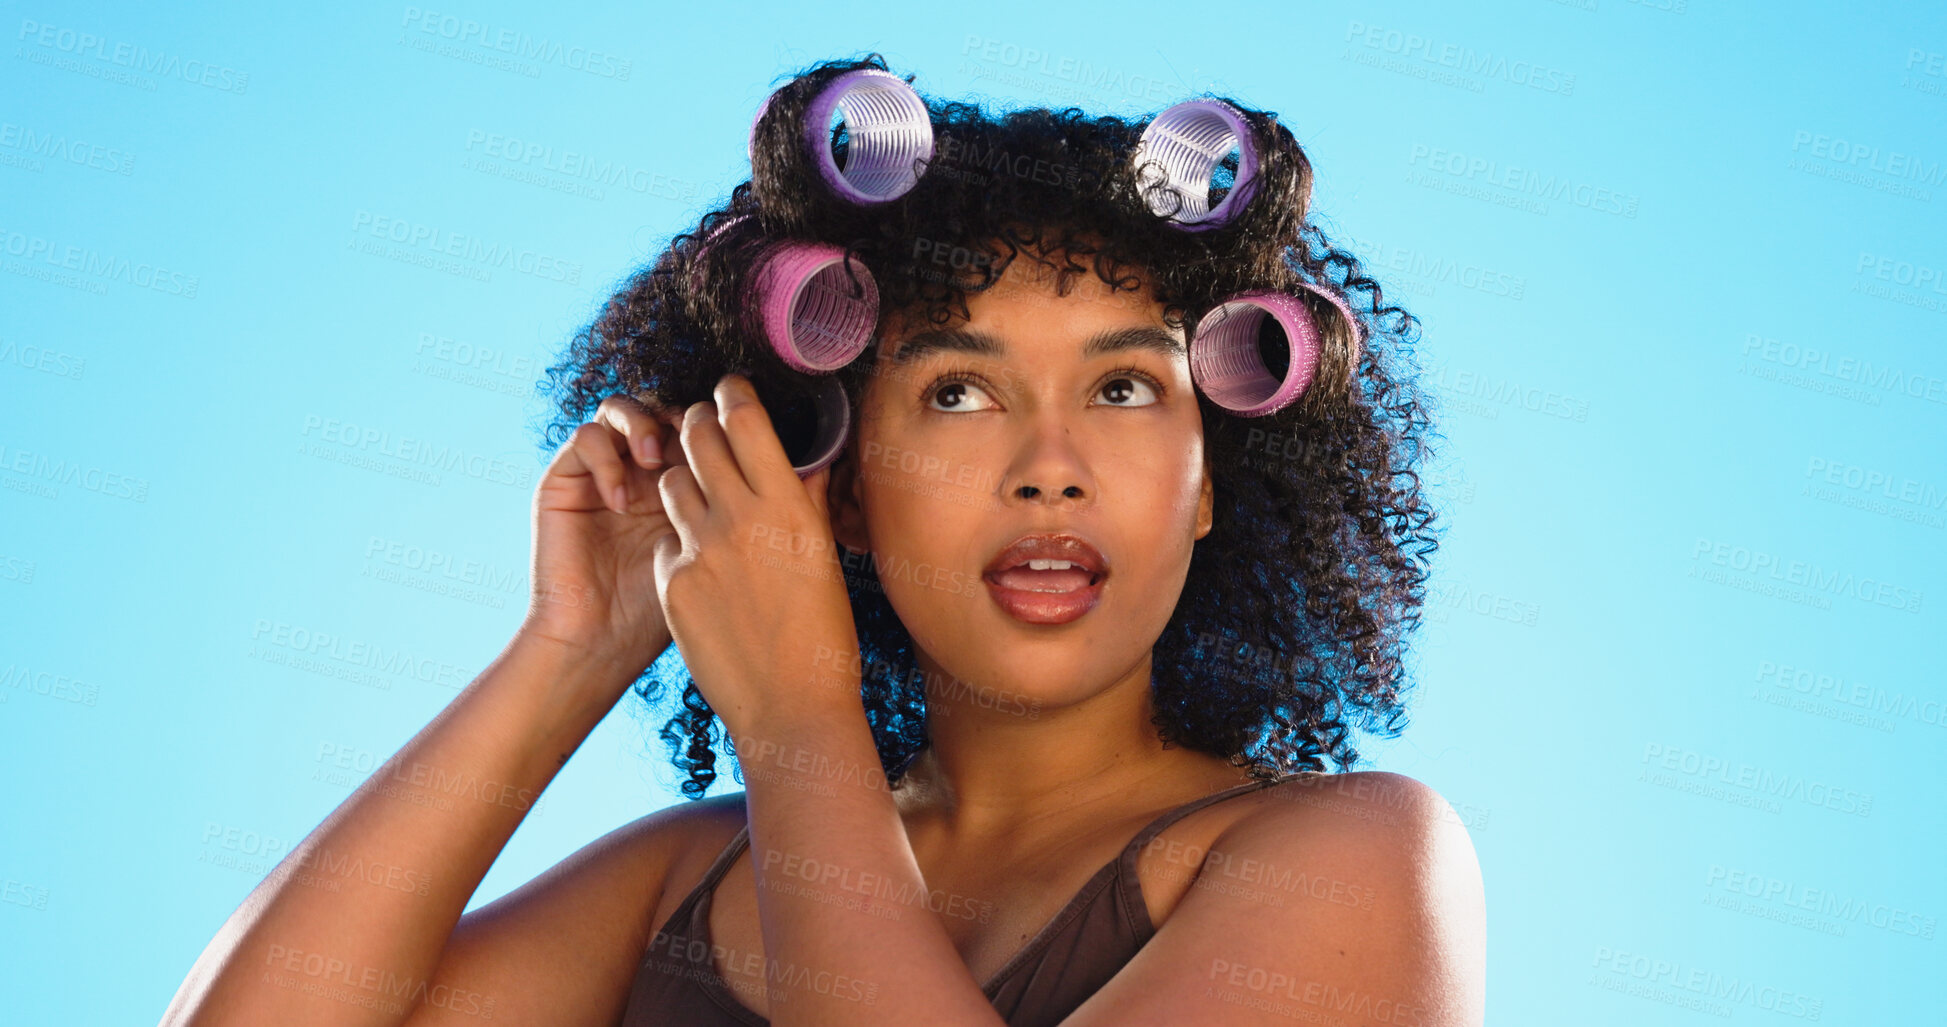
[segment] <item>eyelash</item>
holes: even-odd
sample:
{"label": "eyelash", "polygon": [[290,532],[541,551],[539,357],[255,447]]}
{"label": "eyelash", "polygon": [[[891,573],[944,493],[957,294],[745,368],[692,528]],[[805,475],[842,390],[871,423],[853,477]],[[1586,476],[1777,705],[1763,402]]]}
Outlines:
{"label": "eyelash", "polygon": [[[958,371],[945,374],[935,379],[922,390],[919,398],[922,409],[939,414],[944,411],[932,411],[929,403],[935,392],[944,385],[959,382],[966,382],[987,389],[986,385],[977,374],[967,371]],[[1168,397],[1168,389],[1154,376],[1132,365],[1123,365],[1109,371],[1102,380],[1103,384],[1125,377],[1137,379],[1147,383],[1156,392],[1158,405]]]}

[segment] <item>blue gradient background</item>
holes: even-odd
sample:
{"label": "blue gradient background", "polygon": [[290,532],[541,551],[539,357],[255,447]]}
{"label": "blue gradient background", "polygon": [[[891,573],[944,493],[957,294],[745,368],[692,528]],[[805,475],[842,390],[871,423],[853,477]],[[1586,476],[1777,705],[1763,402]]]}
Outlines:
{"label": "blue gradient background", "polygon": [[[1439,788],[1472,828],[1489,895],[1490,1023],[1773,1023],[1808,1018],[1764,1008],[1774,988],[1803,995],[1822,1023],[1906,1023],[1929,1017],[1944,956],[1942,641],[1947,435],[1947,13],[1937,5],[1503,0],[1493,4],[1238,3],[1184,26],[1181,8],[1000,3],[951,13],[813,4],[619,6],[576,16],[483,2],[431,10],[628,61],[626,79],[452,40],[396,2],[341,11],[8,3],[0,34],[0,770],[7,782],[0,847],[0,995],[10,1023],[139,1023],[158,1017],[199,951],[259,878],[500,650],[523,612],[540,369],[625,274],[747,174],[747,125],[777,77],[817,60],[878,50],[928,94],[1142,114],[1207,89],[1279,112],[1315,161],[1317,211],[1424,324],[1423,357],[1448,439],[1435,475],[1447,515],[1412,727],[1370,761]],[[663,751],[630,700],[582,746],[483,882],[473,906],[505,893],[601,833],[677,798]],[[466,235],[524,256],[462,276],[361,251],[365,214]],[[323,440],[326,421],[465,449],[481,472],[412,481],[400,461]],[[282,631],[407,651],[426,675],[294,669]],[[391,552],[437,551],[490,581],[468,596],[401,585]],[[639,171],[605,187],[490,152],[495,136]],[[1574,184],[1552,200],[1505,185],[1526,173]],[[98,266],[66,271],[33,253],[71,245]],[[170,66],[147,73],[113,61],[122,43]],[[1442,54],[1504,64],[1475,74],[1441,64]]]}

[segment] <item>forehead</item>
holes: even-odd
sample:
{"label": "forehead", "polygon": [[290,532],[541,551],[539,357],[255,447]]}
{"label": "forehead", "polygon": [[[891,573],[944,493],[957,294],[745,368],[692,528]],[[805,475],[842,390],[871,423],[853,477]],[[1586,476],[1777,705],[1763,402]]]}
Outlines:
{"label": "forehead", "polygon": [[[1023,346],[1038,350],[1052,344],[1084,361],[1115,352],[1146,349],[1170,357],[1186,353],[1181,329],[1172,329],[1163,322],[1164,305],[1155,299],[1146,274],[1118,269],[1126,284],[1117,290],[1101,279],[1086,259],[1081,273],[1066,273],[1023,254],[1008,264],[999,280],[986,290],[966,292],[968,319],[953,318],[944,325],[928,324],[917,309],[889,313],[880,336],[880,363],[892,367],[910,365],[938,353],[962,353],[998,360],[1021,355]],[[1126,287],[1130,277],[1140,283],[1136,289]]]}

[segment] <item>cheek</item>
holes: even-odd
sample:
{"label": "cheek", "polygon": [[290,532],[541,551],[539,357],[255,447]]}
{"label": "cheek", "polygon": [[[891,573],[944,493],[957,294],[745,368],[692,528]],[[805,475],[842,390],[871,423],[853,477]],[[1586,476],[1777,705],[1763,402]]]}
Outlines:
{"label": "cheek", "polygon": [[874,565],[884,598],[914,641],[924,650],[937,653],[955,649],[972,623],[976,600],[984,600],[984,587],[966,541],[979,536],[975,526],[943,522],[934,502],[888,499],[888,505],[873,513]]}
{"label": "cheek", "polygon": [[992,487],[984,490],[955,484],[958,478],[978,471],[956,461],[888,448],[860,467],[863,508],[881,584],[901,618],[909,622],[959,610],[957,604],[979,592],[978,544],[991,529]]}
{"label": "cheek", "polygon": [[1141,519],[1135,530],[1141,536],[1151,538],[1172,536],[1196,521],[1201,498],[1203,452],[1201,435],[1192,429],[1174,429],[1166,435],[1153,435],[1128,441],[1110,465],[1117,469],[1115,480],[1105,484],[1105,492],[1128,497],[1128,513]]}

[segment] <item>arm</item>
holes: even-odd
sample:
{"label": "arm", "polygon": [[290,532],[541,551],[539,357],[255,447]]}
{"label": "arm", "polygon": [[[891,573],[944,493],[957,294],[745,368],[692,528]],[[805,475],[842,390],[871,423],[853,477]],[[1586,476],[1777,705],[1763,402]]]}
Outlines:
{"label": "arm", "polygon": [[[795,708],[779,704],[761,719],[726,721],[745,766],[751,855],[766,960],[778,968],[769,979],[773,1027],[931,1025],[935,1027],[1005,1027],[1001,1019],[962,960],[937,916],[926,906],[926,886],[883,775],[868,725],[855,701],[849,710],[811,702]],[[812,687],[821,692],[833,682],[824,676]]]}
{"label": "arm", "polygon": [[829,466],[799,480],[747,378],[729,374],[717,383],[715,401],[688,407],[679,431],[689,462],[662,476],[658,485],[676,534],[659,539],[654,553],[658,592],[671,615],[669,626],[699,689],[726,726],[746,771],[746,805],[772,1025],[929,1025],[936,1027],[1002,1027],[1002,1021],[969,973],[936,915],[925,905],[925,885],[882,771],[861,700],[857,635],[835,553],[828,504]]}
{"label": "arm", "polygon": [[[476,912],[455,930],[465,904],[534,801],[630,681],[628,672],[548,640],[519,634],[480,676],[301,842],[236,910],[195,963],[162,1019],[166,1025],[288,1024],[381,1025],[479,1021],[482,1010],[500,1020],[545,1008],[550,1022],[607,1022],[600,1014],[626,997],[627,969],[641,949],[617,948],[553,973],[505,975],[510,955],[538,948],[538,927],[560,922],[565,909],[595,904],[601,890],[654,855],[648,824],[633,825],[590,846],[512,895]],[[642,929],[619,918],[606,932]],[[450,942],[457,960],[442,960]],[[574,989],[607,986],[605,993]]]}
{"label": "arm", "polygon": [[514,639],[466,689],[300,843],[231,916],[192,968],[163,1017],[164,1025],[290,1024],[383,1025],[500,1021],[609,1024],[620,1011],[673,845],[663,829],[671,815],[646,818],[587,847],[524,887],[460,921],[466,902],[543,789],[634,679],[671,642],[646,552],[671,529],[657,492],[665,427],[676,416],[627,397],[610,397],[556,454],[535,492],[530,612]]}

